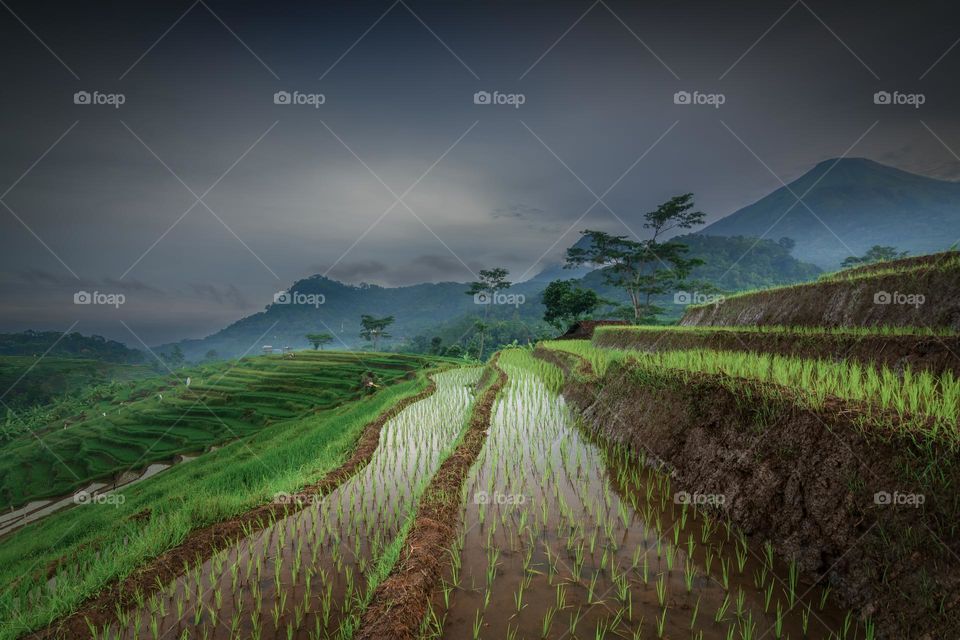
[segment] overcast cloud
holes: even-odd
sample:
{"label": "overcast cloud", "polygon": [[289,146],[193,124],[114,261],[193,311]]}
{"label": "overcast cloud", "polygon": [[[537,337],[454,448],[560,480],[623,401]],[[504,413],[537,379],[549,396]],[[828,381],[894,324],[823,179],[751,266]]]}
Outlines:
{"label": "overcast cloud", "polygon": [[[272,293],[317,272],[345,281],[398,285],[427,281],[470,280],[480,267],[501,266],[528,277],[559,259],[583,227],[641,234],[640,215],[674,194],[692,191],[711,222],[758,199],[828,157],[862,156],[941,178],[960,179],[960,162],[947,147],[960,150],[957,74],[960,69],[956,10],[941,2],[881,5],[874,2],[609,3],[569,2],[248,3],[79,3],[9,2],[9,6],[57,56],[53,55],[9,12],[0,12],[4,100],[0,108],[4,150],[0,162],[0,261],[1,330],[68,328],[99,333],[137,345],[208,334],[272,301]],[[81,289],[125,294],[122,307],[72,304]],[[875,91],[924,94],[922,107],[873,104]],[[77,91],[124,95],[122,106],[73,104]],[[720,107],[674,103],[674,93],[724,94]],[[473,103],[477,91],[522,94],[522,105]],[[325,96],[323,105],[273,103],[277,91]]]}

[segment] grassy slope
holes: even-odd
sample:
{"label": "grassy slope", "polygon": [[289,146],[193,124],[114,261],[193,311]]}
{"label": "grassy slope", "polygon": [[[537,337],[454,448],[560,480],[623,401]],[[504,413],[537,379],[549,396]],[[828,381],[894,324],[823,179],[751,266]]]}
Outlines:
{"label": "grassy slope", "polygon": [[154,375],[153,371],[144,365],[122,364],[80,358],[46,357],[41,359],[31,356],[0,355],[0,393],[4,393],[3,402],[15,408],[50,402],[65,395],[78,393],[87,387],[114,381],[133,380]]}
{"label": "grassy slope", "polygon": [[[362,395],[361,376],[370,368],[383,383],[389,383],[419,367],[424,359],[412,356],[356,355],[331,352],[304,352],[294,358],[262,357],[247,358],[239,362],[209,365],[179,372],[180,377],[192,376],[189,390],[182,383],[158,396],[157,378],[118,389],[108,397],[89,404],[65,430],[60,423],[50,426],[35,425],[2,447],[0,459],[0,508],[22,504],[32,499],[61,495],[86,485],[90,481],[171,458],[180,453],[203,451],[213,445],[254,434],[268,426],[315,411],[331,408]],[[174,383],[169,375],[163,384]]]}
{"label": "grassy slope", "polygon": [[[123,490],[125,501],[120,505],[89,505],[53,515],[10,536],[0,546],[0,584],[7,585],[0,594],[0,618],[13,624],[0,631],[0,638],[15,637],[26,630],[38,628],[67,613],[109,581],[129,574],[136,567],[182,541],[189,531],[242,513],[281,491],[293,492],[337,467],[344,460],[365,425],[402,398],[416,393],[427,385],[423,374],[375,393],[316,414],[284,422],[183,465]],[[56,592],[47,588],[46,572],[56,566]]]}

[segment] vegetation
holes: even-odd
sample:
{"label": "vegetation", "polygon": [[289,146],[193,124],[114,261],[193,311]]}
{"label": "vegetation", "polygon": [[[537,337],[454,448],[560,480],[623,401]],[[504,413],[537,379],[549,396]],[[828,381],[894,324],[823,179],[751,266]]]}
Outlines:
{"label": "vegetation", "polygon": [[498,362],[510,379],[493,412],[486,447],[468,476],[463,498],[462,527],[451,548],[449,570],[422,626],[421,638],[671,637],[758,638],[769,628],[772,637],[843,637],[848,639],[869,637],[861,624],[844,629],[844,615],[829,602],[829,592],[800,585],[797,564],[786,565],[775,559],[771,545],[754,549],[745,534],[715,510],[673,489],[671,475],[655,471],[655,461],[618,446],[605,446],[584,436],[556,393],[562,382],[562,372],[523,349],[503,350]]}
{"label": "vegetation", "polygon": [[[235,631],[250,627],[267,636],[290,637],[297,629],[310,630],[314,637],[350,637],[374,589],[397,560],[418,503],[433,473],[454,449],[471,407],[471,389],[481,372],[476,367],[437,373],[435,393],[405,408],[382,426],[379,445],[366,465],[317,505],[269,527],[261,535],[269,544],[257,544],[258,537],[244,539],[210,559],[187,568],[180,578],[129,613],[125,627],[157,628],[171,637],[212,637],[221,622]],[[303,590],[302,596],[290,586]]]}
{"label": "vegetation", "polygon": [[[112,579],[127,575],[147,560],[182,542],[189,531],[238,515],[282,492],[293,493],[321,477],[343,461],[365,425],[403,398],[416,394],[426,386],[426,377],[418,374],[414,379],[399,381],[374,395],[350,400],[287,420],[203,456],[204,464],[184,464],[122,490],[124,500],[117,504],[89,504],[52,515],[7,537],[0,547],[0,583],[8,586],[0,593],[0,616],[6,623],[0,631],[0,638],[13,638],[70,611]],[[344,388],[356,382],[355,372],[341,356],[317,354],[316,359],[332,359],[325,371],[333,385],[336,371],[340,370]],[[395,364],[395,370],[409,370],[417,360],[396,356],[385,356],[381,365]],[[46,569],[53,571],[49,581]]]}
{"label": "vegetation", "polygon": [[89,388],[119,382],[141,379],[156,374],[153,370],[143,365],[113,363],[100,360],[58,357],[49,355],[43,358],[28,356],[0,356],[0,400],[7,408],[19,410],[42,404],[66,400],[77,396]]}
{"label": "vegetation", "polygon": [[843,260],[841,264],[841,268],[846,268],[902,259],[908,255],[908,252],[898,252],[894,246],[873,245],[863,256],[850,256]]}
{"label": "vegetation", "polygon": [[310,333],[305,336],[315,350],[319,349],[322,350],[324,344],[328,344],[334,341],[334,336],[329,333]]}
{"label": "vegetation", "polygon": [[394,316],[388,316],[379,318],[369,315],[362,315],[360,336],[365,340],[372,342],[373,350],[376,351],[379,349],[380,340],[391,337],[386,330],[390,325],[394,323]]}
{"label": "vegetation", "polygon": [[626,292],[636,321],[650,320],[664,310],[653,304],[653,296],[661,296],[685,286],[692,269],[702,263],[700,259],[686,257],[688,246],[676,241],[660,241],[663,235],[679,228],[690,228],[703,223],[705,214],[695,210],[691,193],[673,197],[655,210],[644,214],[644,228],[651,229],[651,237],[643,241],[633,240],[626,236],[614,236],[601,231],[586,230],[581,234],[590,240],[587,247],[575,246],[567,250],[567,262],[569,266],[593,265],[601,267],[605,282]]}
{"label": "vegetation", "polygon": [[[35,499],[62,495],[93,480],[172,458],[178,454],[199,452],[232,439],[248,437],[282,421],[333,408],[363,395],[362,375],[371,369],[379,380],[390,384],[424,365],[422,357],[381,355],[359,357],[346,353],[303,353],[291,358],[262,356],[246,358],[238,362],[205,365],[182,371],[183,379],[168,377],[129,383],[106,391],[114,394],[87,398],[88,406],[72,406],[78,413],[54,424],[28,424],[18,419],[11,427],[20,431],[0,448],[0,506],[7,507]],[[192,378],[189,388],[184,384],[187,377]]]}
{"label": "vegetation", "polygon": [[488,270],[480,270],[479,274],[480,280],[472,282],[465,293],[473,297],[476,304],[482,305],[484,309],[483,320],[476,323],[476,327],[480,336],[480,342],[477,357],[482,358],[484,351],[484,345],[486,333],[489,328],[487,321],[492,306],[497,303],[497,296],[500,291],[510,288],[513,284],[506,279],[509,273],[507,269],[501,268],[496,268]]}
{"label": "vegetation", "polygon": [[812,327],[802,326],[794,327],[770,325],[734,325],[712,326],[682,325],[632,325],[628,326],[598,326],[594,334],[629,332],[655,332],[666,331],[690,333],[705,335],[715,332],[743,332],[780,335],[784,334],[816,336],[825,335],[878,336],[888,337],[897,336],[955,336],[956,332],[949,329],[936,327],[894,326],[830,327]]}
{"label": "vegetation", "polygon": [[[570,340],[547,343],[548,348],[571,352],[588,360],[598,375],[603,376],[611,363],[629,360],[631,365],[654,371],[672,370],[686,374],[707,374],[721,376],[737,386],[737,380],[755,381],[769,386],[774,394],[788,394],[807,406],[822,409],[830,398],[838,398],[862,405],[865,414],[885,426],[902,429],[922,442],[943,444],[955,449],[960,447],[960,427],[956,409],[960,404],[960,382],[948,372],[938,378],[926,372],[916,373],[906,366],[901,376],[887,368],[877,369],[856,364],[819,359],[805,359],[769,354],[699,350],[646,353],[598,348],[585,341]],[[897,415],[896,423],[889,421],[888,414]]]}
{"label": "vegetation", "polygon": [[[816,281],[799,283],[785,286],[780,286],[739,291],[725,296],[725,302],[737,298],[765,293],[789,291],[804,287],[815,287],[822,283],[857,282],[892,276],[906,277],[911,276],[920,276],[933,272],[950,272],[960,269],[960,253],[953,251],[936,254],[931,254],[915,261],[907,260],[905,264],[892,263],[889,267],[884,267],[882,263],[878,263],[875,267],[866,269],[854,268],[821,274]],[[704,305],[689,305],[693,308]]]}
{"label": "vegetation", "polygon": [[40,356],[44,354],[54,357],[93,359],[109,362],[133,364],[144,362],[144,354],[119,342],[107,339],[98,335],[84,336],[77,332],[67,334],[55,331],[45,331],[41,332],[29,330],[19,333],[10,333],[0,334],[0,356]]}
{"label": "vegetation", "polygon": [[546,309],[543,319],[562,332],[572,324],[580,320],[590,317],[598,307],[605,303],[594,291],[577,286],[577,280],[557,280],[550,283],[544,291],[542,298]]}

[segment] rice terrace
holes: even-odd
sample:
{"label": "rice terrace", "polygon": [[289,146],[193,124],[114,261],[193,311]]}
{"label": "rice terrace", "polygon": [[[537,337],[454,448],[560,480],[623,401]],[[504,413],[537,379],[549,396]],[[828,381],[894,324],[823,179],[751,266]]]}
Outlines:
{"label": "rice terrace", "polygon": [[464,3],[424,0],[304,3],[210,0],[122,3],[0,0],[3,150],[0,161],[0,415],[0,640],[960,640],[960,148],[960,8],[954,4],[753,0],[737,3],[576,0]]}

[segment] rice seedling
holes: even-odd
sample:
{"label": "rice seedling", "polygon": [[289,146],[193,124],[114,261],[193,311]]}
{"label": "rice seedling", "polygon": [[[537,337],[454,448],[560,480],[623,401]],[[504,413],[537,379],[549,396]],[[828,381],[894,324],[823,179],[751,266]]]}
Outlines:
{"label": "rice seedling", "polygon": [[698,350],[640,353],[598,348],[585,341],[557,341],[544,344],[550,348],[570,352],[589,360],[597,375],[603,376],[611,364],[629,361],[630,365],[660,375],[669,370],[682,377],[692,373],[714,374],[725,384],[736,385],[738,380],[751,380],[762,384],[761,391],[778,398],[787,396],[813,409],[821,409],[831,397],[857,403],[870,418],[888,423],[888,414],[898,416],[897,426],[924,440],[939,441],[960,447],[960,430],[956,409],[960,402],[960,381],[948,371],[938,377],[925,371],[915,372],[907,367],[901,375],[887,368],[865,368],[851,363],[744,352]]}

